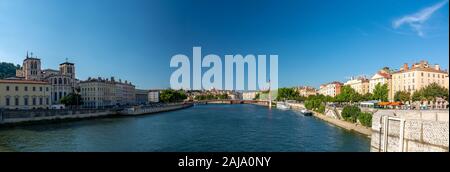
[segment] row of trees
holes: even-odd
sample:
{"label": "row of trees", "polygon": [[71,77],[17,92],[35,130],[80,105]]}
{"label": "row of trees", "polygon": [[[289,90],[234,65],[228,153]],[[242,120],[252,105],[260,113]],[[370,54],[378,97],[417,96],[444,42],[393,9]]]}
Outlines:
{"label": "row of trees", "polygon": [[[375,87],[373,94],[369,93],[362,95],[355,90],[349,86],[343,86],[341,89],[341,93],[335,97],[325,96],[318,98],[321,100],[328,102],[340,102],[338,103],[347,102],[351,102],[349,103],[364,101],[375,100],[384,101],[388,101],[388,96],[389,90],[387,84],[382,84],[378,83]],[[313,99],[317,101],[318,97],[314,96],[304,97],[299,95],[294,88],[279,88],[278,91],[277,101],[284,100],[296,100],[301,102]]]}
{"label": "row of trees", "polygon": [[394,98],[395,101],[400,101],[404,102],[411,101],[436,101],[437,98],[441,98],[445,100],[449,101],[449,90],[445,88],[440,86],[436,83],[433,83],[421,89],[416,91],[411,95],[409,92],[405,91],[400,91],[395,93]]}
{"label": "row of trees", "polygon": [[180,102],[186,99],[187,97],[186,92],[182,90],[178,90],[166,89],[168,90],[163,90],[160,95],[160,101],[164,103],[167,103]]}

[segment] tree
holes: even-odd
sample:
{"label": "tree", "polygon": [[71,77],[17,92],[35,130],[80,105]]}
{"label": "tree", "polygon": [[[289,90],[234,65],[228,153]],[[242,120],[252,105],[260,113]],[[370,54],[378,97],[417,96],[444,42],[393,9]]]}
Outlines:
{"label": "tree", "polygon": [[384,101],[384,102],[388,101],[388,94],[389,92],[388,85],[386,84],[381,85],[381,83],[377,83],[379,84],[376,84],[375,89],[373,91],[373,99],[375,100]]}
{"label": "tree", "polygon": [[294,100],[299,96],[297,92],[296,92],[294,88],[279,88],[278,91],[278,95],[276,99],[277,101],[284,100]]}
{"label": "tree", "polygon": [[395,93],[394,98],[395,101],[405,102],[410,100],[411,98],[410,93],[406,91],[399,91]]}
{"label": "tree", "polygon": [[63,97],[60,101],[60,103],[65,105],[66,106],[78,106],[83,104],[83,100],[80,94],[71,93]]}
{"label": "tree", "polygon": [[361,111],[359,107],[355,106],[345,106],[342,111],[342,116],[344,119],[344,120],[354,123],[357,121],[359,114],[360,116]]}
{"label": "tree", "polygon": [[365,112],[361,112],[358,117],[358,120],[363,126],[370,127],[372,126],[372,114]]}
{"label": "tree", "polygon": [[19,69],[20,67],[19,65],[15,66],[15,65],[11,63],[1,62],[0,65],[0,79],[2,79],[15,76],[16,74],[16,69]]}
{"label": "tree", "polygon": [[187,97],[184,91],[182,90],[177,91],[175,90],[169,89],[167,90],[163,90],[160,95],[160,98],[161,102],[165,103],[180,102],[186,99]]}
{"label": "tree", "polygon": [[338,102],[350,102],[350,103],[359,101],[361,97],[361,95],[354,90],[354,89],[347,85],[342,87],[341,88],[341,93],[335,97]]}
{"label": "tree", "polygon": [[256,93],[255,98],[252,100],[259,100],[260,98],[260,93]]}

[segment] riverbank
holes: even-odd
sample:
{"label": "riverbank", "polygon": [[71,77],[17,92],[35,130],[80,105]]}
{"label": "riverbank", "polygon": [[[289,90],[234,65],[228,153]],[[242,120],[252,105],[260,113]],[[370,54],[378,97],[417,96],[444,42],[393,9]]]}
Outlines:
{"label": "riverbank", "polygon": [[[345,129],[359,133],[368,136],[366,137],[371,137],[372,133],[372,129],[368,127],[366,127],[338,119],[327,116],[318,112],[312,111],[313,112],[313,116],[320,119],[337,126]],[[294,109],[305,109],[304,105],[302,104],[296,103],[293,103],[289,104],[289,106]]]}
{"label": "riverbank", "polygon": [[328,117],[320,113],[316,112],[313,111],[313,116],[320,119],[332,124],[333,124],[339,127],[362,134],[368,136],[366,137],[371,137],[372,133],[372,132],[371,128],[366,127],[345,121]]}
{"label": "riverbank", "polygon": [[4,110],[0,111],[0,127],[11,127],[19,125],[28,125],[41,124],[54,123],[93,119],[99,118],[122,117],[140,115],[144,115],[164,112],[177,110],[187,108],[192,106],[192,104],[170,104],[165,106],[151,107],[149,106],[128,108],[123,110],[105,109],[74,109],[52,110]]}

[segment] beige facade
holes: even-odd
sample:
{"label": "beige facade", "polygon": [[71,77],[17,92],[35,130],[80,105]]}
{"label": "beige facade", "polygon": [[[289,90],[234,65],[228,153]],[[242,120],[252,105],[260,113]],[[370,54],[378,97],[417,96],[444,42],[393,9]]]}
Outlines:
{"label": "beige facade", "polygon": [[382,70],[381,70],[375,74],[369,81],[369,93],[373,93],[377,84],[381,84],[382,85],[387,84],[389,92],[388,93],[388,98],[390,101],[393,97],[392,84],[392,78],[391,74],[386,71]]}
{"label": "beige facade", "polygon": [[116,88],[114,82],[109,80],[103,79],[102,78],[94,79],[89,78],[89,79],[85,81],[81,81],[79,85],[80,85],[81,96],[83,100],[84,107],[93,108],[112,106],[116,105],[116,98],[115,94]]}
{"label": "beige facade", "polygon": [[297,87],[296,90],[300,96],[307,97],[314,95],[317,95],[318,92],[316,88],[311,87],[307,86],[299,86],[301,87]]}
{"label": "beige facade", "polygon": [[40,108],[45,109],[49,108],[51,104],[50,99],[50,86],[47,82],[26,80],[0,80],[0,108],[11,109],[38,109]]}
{"label": "beige facade", "polygon": [[242,94],[243,100],[253,100],[256,96],[257,92],[243,92]]}
{"label": "beige facade", "polygon": [[335,81],[333,82],[321,85],[319,90],[319,94],[323,94],[322,95],[334,97],[340,94],[341,88],[343,85],[342,83]]}
{"label": "beige facade", "polygon": [[354,89],[356,92],[362,95],[369,93],[369,80],[363,77],[356,77],[358,78],[353,78],[346,82],[344,85],[347,85]]}
{"label": "beige facade", "polygon": [[398,71],[394,72],[392,75],[392,86],[393,94],[399,91],[406,91],[412,93],[432,83],[436,83],[439,85],[448,89],[449,88],[448,81],[448,72],[441,69],[439,65],[429,65],[427,61],[422,61],[419,63],[414,63],[411,67],[406,64]]}
{"label": "beige facade", "polygon": [[92,108],[105,107],[119,105],[132,105],[136,103],[136,99],[135,86],[130,83],[126,82],[124,83],[115,81],[113,77],[110,79],[98,78],[94,79],[90,78],[85,81],[81,81],[79,85],[80,86],[81,94],[83,101],[85,107]]}
{"label": "beige facade", "polygon": [[159,102],[159,98],[160,92],[159,90],[150,90],[148,93],[148,101],[151,102],[155,103]]}

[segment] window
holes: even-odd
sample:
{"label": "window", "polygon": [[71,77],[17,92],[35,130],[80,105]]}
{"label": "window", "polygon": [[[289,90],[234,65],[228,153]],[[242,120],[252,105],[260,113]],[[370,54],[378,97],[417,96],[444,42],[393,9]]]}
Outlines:
{"label": "window", "polygon": [[10,90],[9,86],[6,86],[6,91],[9,91]]}
{"label": "window", "polygon": [[46,101],[46,105],[49,105],[49,98],[47,96]]}
{"label": "window", "polygon": [[424,75],[422,71],[421,75],[423,78]]}
{"label": "window", "polygon": [[36,87],[33,87],[33,91],[36,91]]}
{"label": "window", "polygon": [[15,98],[15,106],[19,106],[19,98]]}
{"label": "window", "polygon": [[40,92],[44,91],[43,90],[43,88],[41,87],[39,87]]}
{"label": "window", "polygon": [[49,88],[47,86],[46,89],[47,93],[49,90]]}
{"label": "window", "polygon": [[6,106],[10,106],[10,98],[8,97],[6,97],[5,103],[6,101]]}
{"label": "window", "polygon": [[43,103],[43,98],[41,96],[39,99],[39,105],[42,105]]}
{"label": "window", "polygon": [[24,99],[24,105],[27,106],[28,104],[28,98],[26,96]]}
{"label": "window", "polygon": [[32,100],[33,105],[36,105],[36,98],[33,97]]}
{"label": "window", "polygon": [[28,91],[28,87],[26,85],[24,88],[24,91]]}
{"label": "window", "polygon": [[15,91],[18,91],[19,90],[18,86],[15,86]]}

